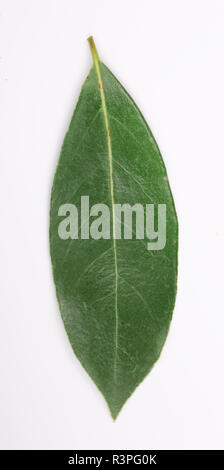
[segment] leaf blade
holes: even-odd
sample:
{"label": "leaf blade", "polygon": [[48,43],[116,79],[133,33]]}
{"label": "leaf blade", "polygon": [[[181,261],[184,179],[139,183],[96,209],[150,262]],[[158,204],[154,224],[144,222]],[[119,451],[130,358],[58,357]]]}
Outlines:
{"label": "leaf blade", "polygon": [[[70,342],[76,355],[105,397],[114,420],[127,399],[149,371],[159,356],[167,335],[175,300],[177,271],[177,218],[164,164],[155,140],[143,117],[132,99],[106,66],[100,61],[91,41],[94,65],[83,87],[67,134],[62,149],[52,189],[50,233],[50,244],[54,278],[61,313]],[[114,203],[129,203],[133,205],[137,202],[142,204],[153,203],[157,204],[166,201],[168,208],[168,230],[167,243],[163,252],[147,252],[145,240],[115,240],[115,226]],[[80,197],[85,194],[91,194],[91,204],[103,202],[110,208],[113,220],[112,226],[113,240],[60,240],[57,236],[58,217],[57,212],[59,205],[67,202],[75,204],[81,213]]]}

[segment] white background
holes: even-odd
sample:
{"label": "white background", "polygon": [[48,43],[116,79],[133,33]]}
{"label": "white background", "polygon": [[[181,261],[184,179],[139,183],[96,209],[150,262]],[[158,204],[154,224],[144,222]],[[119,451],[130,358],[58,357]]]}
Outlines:
{"label": "white background", "polygon": [[[0,219],[1,223],[0,240],[0,289],[0,363],[1,375],[0,398],[0,446],[4,449],[206,449],[223,448],[224,404],[224,220],[223,202],[224,168],[224,0],[122,0],[105,1],[93,0],[0,0],[0,84],[1,94],[0,117]],[[167,169],[179,219],[180,235],[178,295],[170,332],[161,357],[151,373],[127,402],[116,422],[112,421],[104,400],[73,354],[61,322],[52,279],[48,243],[48,215],[51,184],[62,141],[83,82],[91,66],[91,57],[86,39],[90,34],[94,36],[101,58],[121,81],[136,101],[150,125],[160,147]]]}

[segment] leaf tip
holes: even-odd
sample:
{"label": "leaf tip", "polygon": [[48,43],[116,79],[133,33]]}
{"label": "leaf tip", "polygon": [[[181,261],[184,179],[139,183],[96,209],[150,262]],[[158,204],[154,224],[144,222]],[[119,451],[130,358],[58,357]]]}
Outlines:
{"label": "leaf tip", "polygon": [[113,422],[115,423],[118,415],[119,413],[118,412],[116,413],[111,412],[111,409],[110,412]]}
{"label": "leaf tip", "polygon": [[112,404],[106,400],[109,408],[110,414],[114,422],[115,422],[121,410],[122,406]]}

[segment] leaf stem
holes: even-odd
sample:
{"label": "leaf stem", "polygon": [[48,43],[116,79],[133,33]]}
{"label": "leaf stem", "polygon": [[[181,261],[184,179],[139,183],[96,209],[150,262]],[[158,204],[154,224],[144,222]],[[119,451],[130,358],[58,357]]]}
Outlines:
{"label": "leaf stem", "polygon": [[94,40],[92,36],[91,36],[86,40],[88,40],[92,56],[94,64],[95,63],[100,61],[97,50],[95,44]]}

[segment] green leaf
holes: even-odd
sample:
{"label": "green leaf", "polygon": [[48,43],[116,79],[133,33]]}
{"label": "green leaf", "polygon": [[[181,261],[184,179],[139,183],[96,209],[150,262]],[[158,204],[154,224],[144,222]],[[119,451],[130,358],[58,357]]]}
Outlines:
{"label": "green leaf", "polygon": [[[93,59],[93,66],[84,84],[67,133],[65,137],[54,179],[51,197],[50,230],[50,246],[54,280],[61,314],[68,337],[77,357],[104,396],[115,419],[124,403],[148,373],[159,356],[167,335],[175,302],[177,273],[177,237],[178,229],[175,208],[162,157],[151,131],[133,100],[105,65],[99,60],[93,40],[89,38]],[[118,222],[116,204],[141,205],[144,209],[144,224],[146,207],[154,207],[158,230],[160,221],[159,206],[166,207],[166,242],[159,247],[154,236],[146,236],[144,227],[144,239],[138,234],[140,218],[135,220],[134,214],[130,224],[130,218],[121,218],[121,239],[117,238]],[[87,208],[88,197],[91,212],[89,217]],[[105,204],[101,211],[95,204]],[[108,225],[108,211],[110,216]]]}

